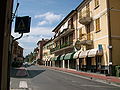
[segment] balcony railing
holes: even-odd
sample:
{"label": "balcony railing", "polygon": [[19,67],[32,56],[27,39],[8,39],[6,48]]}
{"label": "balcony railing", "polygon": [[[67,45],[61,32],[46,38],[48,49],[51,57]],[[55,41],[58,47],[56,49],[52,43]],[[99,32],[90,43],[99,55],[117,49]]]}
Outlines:
{"label": "balcony railing", "polygon": [[84,45],[92,45],[93,43],[93,34],[91,33],[87,34],[83,34],[83,35],[80,40],[81,44]]}
{"label": "balcony railing", "polygon": [[67,42],[69,43],[65,43],[59,46],[49,50],[51,51],[49,52],[55,52],[53,51],[59,50],[66,47],[73,45],[73,42]]}
{"label": "balcony railing", "polygon": [[88,10],[84,10],[84,12],[83,10],[80,18],[79,16],[79,22],[84,25],[85,25],[89,24],[92,20],[91,13],[92,12]]}

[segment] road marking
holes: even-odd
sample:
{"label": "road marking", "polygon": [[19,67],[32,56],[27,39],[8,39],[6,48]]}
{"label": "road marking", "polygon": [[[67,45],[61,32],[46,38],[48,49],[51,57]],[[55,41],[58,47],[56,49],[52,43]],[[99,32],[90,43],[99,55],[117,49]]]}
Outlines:
{"label": "road marking", "polygon": [[27,82],[25,81],[20,81],[19,86],[19,88],[28,88]]}

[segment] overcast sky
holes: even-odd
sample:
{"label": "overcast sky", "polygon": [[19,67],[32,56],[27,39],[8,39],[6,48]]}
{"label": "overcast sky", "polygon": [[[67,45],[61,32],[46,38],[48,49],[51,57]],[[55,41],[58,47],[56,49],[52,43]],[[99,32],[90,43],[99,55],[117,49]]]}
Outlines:
{"label": "overcast sky", "polygon": [[[38,46],[36,45],[38,41],[42,39],[42,38],[49,39],[52,37],[53,37],[54,33],[52,33],[52,31],[60,22],[70,11],[74,9],[80,4],[82,0],[18,0],[14,0],[14,8],[15,8],[17,1],[20,3],[18,10],[16,14],[18,15],[16,16],[30,16],[31,18],[31,26],[30,33],[26,34],[24,34],[24,36],[19,40],[18,40],[20,47],[21,45],[24,49],[24,56],[28,54],[33,51],[34,48]],[[15,38],[20,36],[19,35],[19,34],[14,33],[14,21],[13,23],[12,30],[12,34]]]}

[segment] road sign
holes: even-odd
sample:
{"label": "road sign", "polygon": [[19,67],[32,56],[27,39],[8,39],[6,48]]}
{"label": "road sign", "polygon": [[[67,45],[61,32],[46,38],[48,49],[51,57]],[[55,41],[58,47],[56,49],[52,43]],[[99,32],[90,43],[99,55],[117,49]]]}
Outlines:
{"label": "road sign", "polygon": [[24,33],[29,33],[30,31],[30,27],[31,17],[27,16],[23,16],[25,17],[16,17],[15,26],[15,32]]}

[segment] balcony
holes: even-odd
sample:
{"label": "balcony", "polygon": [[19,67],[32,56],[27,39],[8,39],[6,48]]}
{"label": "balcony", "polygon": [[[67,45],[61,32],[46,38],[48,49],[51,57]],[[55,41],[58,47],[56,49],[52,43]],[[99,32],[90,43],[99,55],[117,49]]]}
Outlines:
{"label": "balcony", "polygon": [[80,44],[83,45],[93,45],[93,34],[89,33],[90,34],[83,34],[83,35],[80,40]]}
{"label": "balcony", "polygon": [[59,46],[49,50],[51,51],[49,52],[54,52],[58,51],[69,48],[73,46],[73,42],[68,42],[70,43],[65,43]]}
{"label": "balcony", "polygon": [[79,17],[79,23],[84,24],[82,25],[87,25],[91,23],[92,19],[91,15],[90,17],[91,12],[89,10],[85,10],[84,12],[83,10],[81,17]]}
{"label": "balcony", "polygon": [[64,29],[61,33],[60,32],[58,36],[54,37],[54,41],[53,39],[54,42],[67,35],[75,30],[74,27],[74,26],[69,25],[68,28]]}

